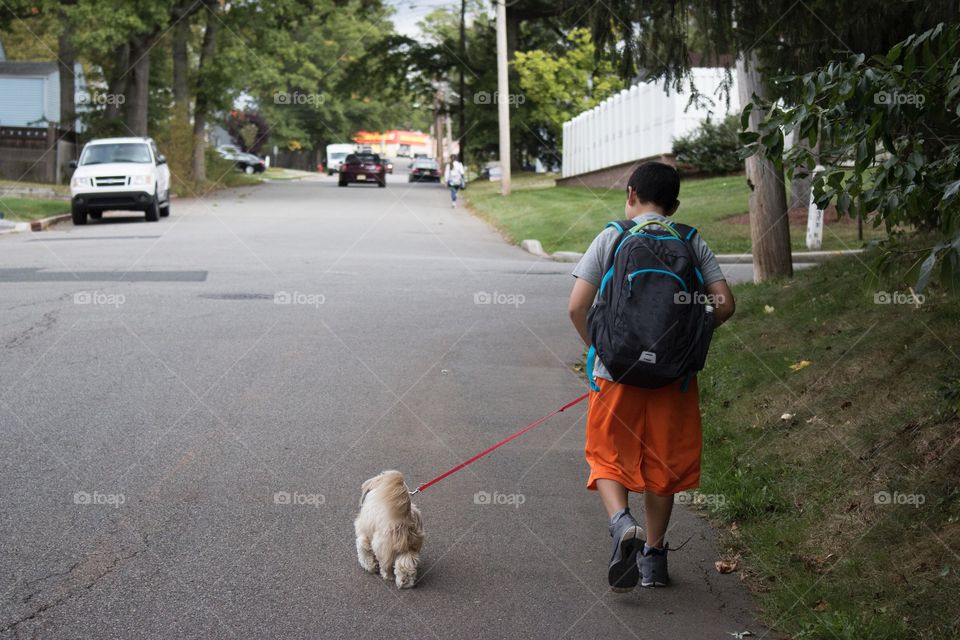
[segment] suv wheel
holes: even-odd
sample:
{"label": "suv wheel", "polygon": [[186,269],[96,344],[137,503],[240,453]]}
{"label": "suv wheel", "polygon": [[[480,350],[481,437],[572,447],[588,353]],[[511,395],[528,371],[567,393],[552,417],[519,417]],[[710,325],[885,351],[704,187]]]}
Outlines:
{"label": "suv wheel", "polygon": [[248,175],[252,175],[255,171],[254,167],[251,165],[246,165],[243,170]]}
{"label": "suv wheel", "polygon": [[160,214],[159,206],[157,200],[156,195],[148,206],[145,211],[146,217],[146,221],[151,222],[155,222],[159,220]]}
{"label": "suv wheel", "polygon": [[87,212],[83,209],[75,204],[71,208],[72,220],[74,225],[83,225],[87,224]]}
{"label": "suv wheel", "polygon": [[170,213],[170,206],[169,195],[167,200],[164,205],[159,208],[159,212],[161,217],[169,217]]}

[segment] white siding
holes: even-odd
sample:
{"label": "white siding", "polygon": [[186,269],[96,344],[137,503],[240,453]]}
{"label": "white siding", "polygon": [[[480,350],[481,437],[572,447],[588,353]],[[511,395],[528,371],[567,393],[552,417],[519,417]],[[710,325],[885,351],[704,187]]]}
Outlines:
{"label": "white siding", "polygon": [[46,78],[40,77],[0,77],[0,126],[19,127],[37,126],[46,126],[38,122],[44,119],[45,93]]}

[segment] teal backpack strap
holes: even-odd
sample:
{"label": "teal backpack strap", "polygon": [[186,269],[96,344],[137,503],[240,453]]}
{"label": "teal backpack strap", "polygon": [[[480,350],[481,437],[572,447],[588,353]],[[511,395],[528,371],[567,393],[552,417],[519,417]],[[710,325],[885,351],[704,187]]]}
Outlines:
{"label": "teal backpack strap", "polygon": [[679,390],[683,393],[686,393],[688,390],[690,381],[693,375],[693,371],[688,371],[684,377]]}
{"label": "teal backpack strap", "polygon": [[595,382],[593,373],[596,354],[595,346],[591,344],[588,349],[586,357],[586,373],[591,389],[596,392],[600,391],[599,387]]}

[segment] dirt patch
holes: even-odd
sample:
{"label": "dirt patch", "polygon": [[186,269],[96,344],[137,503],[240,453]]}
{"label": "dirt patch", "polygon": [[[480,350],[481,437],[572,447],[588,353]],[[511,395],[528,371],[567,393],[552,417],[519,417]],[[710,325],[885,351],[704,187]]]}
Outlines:
{"label": "dirt patch", "polygon": [[[835,205],[831,204],[826,209],[824,215],[824,223],[830,225],[856,226],[856,219],[849,216],[838,217]],[[791,226],[805,227],[807,223],[808,210],[804,208],[796,207],[788,210],[789,222]],[[730,224],[738,224],[749,225],[749,213],[741,213],[723,219],[723,222]]]}

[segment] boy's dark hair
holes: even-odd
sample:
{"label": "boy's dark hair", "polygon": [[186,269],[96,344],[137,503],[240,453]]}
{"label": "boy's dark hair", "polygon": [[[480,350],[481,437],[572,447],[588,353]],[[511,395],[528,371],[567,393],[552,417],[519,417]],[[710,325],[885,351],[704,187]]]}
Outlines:
{"label": "boy's dark hair", "polygon": [[646,162],[637,167],[632,174],[628,182],[628,187],[633,189],[640,201],[653,203],[667,210],[672,209],[677,201],[679,193],[680,181],[680,175],[674,167],[660,162]]}

